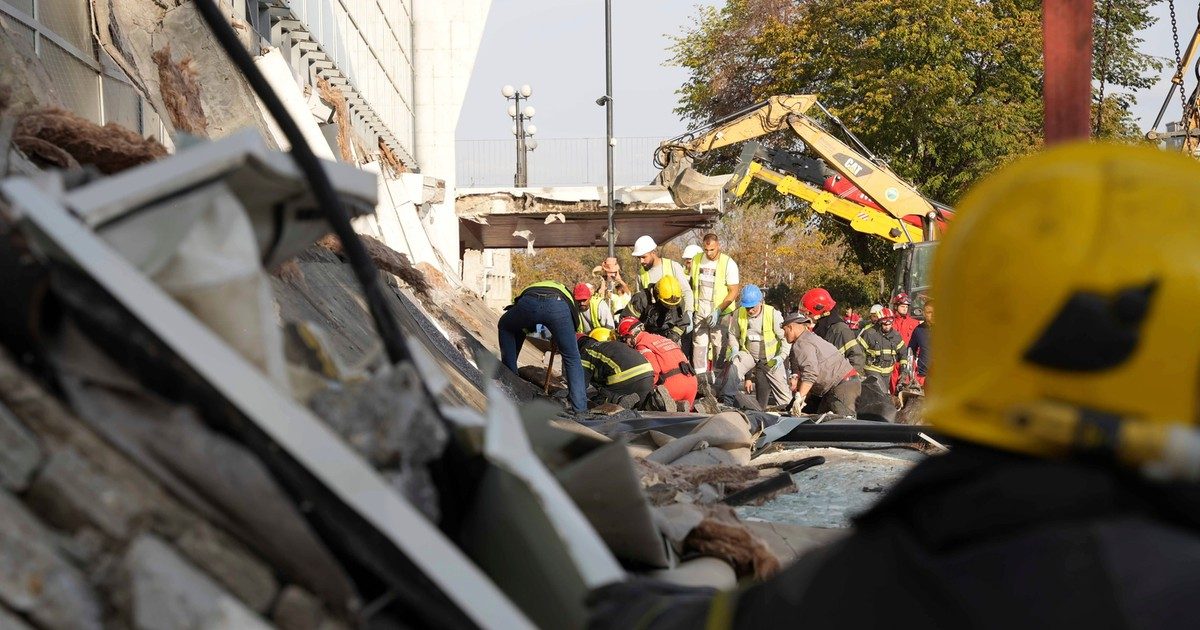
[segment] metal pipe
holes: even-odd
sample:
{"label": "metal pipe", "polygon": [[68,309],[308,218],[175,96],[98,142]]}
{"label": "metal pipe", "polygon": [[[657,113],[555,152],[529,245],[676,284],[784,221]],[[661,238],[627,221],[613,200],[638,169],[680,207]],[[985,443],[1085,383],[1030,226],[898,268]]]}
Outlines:
{"label": "metal pipe", "polygon": [[608,236],[608,257],[615,257],[615,223],[614,216],[615,212],[614,197],[614,138],[613,105],[612,50],[612,23],[611,0],[605,0],[605,40],[606,62],[606,84],[605,99],[607,129],[606,135],[607,179]]}

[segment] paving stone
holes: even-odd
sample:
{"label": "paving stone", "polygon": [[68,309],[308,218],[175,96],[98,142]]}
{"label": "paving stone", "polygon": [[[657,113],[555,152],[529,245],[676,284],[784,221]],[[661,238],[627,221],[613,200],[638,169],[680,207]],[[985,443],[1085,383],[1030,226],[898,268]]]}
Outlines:
{"label": "paving stone", "polygon": [[178,553],[157,537],[146,533],[137,537],[128,549],[123,563],[126,580],[127,615],[130,626],[141,629],[166,630],[190,630],[198,628],[237,628],[241,630],[268,630],[270,626],[206,575],[183,559]]}
{"label": "paving stone", "polygon": [[[100,603],[82,573],[59,555],[55,548],[54,537],[41,522],[10,494],[0,489],[0,560],[0,601],[11,610],[21,613],[45,630],[67,629],[88,630],[102,628]],[[0,615],[0,627],[5,628],[4,618]]]}
{"label": "paving stone", "polygon": [[19,421],[6,406],[0,403],[0,487],[19,492],[25,490],[32,475],[43,459],[43,453],[34,434]]}
{"label": "paving stone", "polygon": [[205,523],[199,522],[173,542],[186,558],[206,572],[255,612],[266,613],[278,589],[278,584],[270,568],[252,556],[237,542]]}

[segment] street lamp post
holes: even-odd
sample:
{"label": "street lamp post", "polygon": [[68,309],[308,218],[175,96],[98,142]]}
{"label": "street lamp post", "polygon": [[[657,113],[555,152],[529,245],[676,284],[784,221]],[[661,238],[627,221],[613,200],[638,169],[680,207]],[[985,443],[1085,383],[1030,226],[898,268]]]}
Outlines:
{"label": "street lamp post", "polygon": [[525,122],[534,116],[535,112],[534,108],[528,105],[522,106],[522,101],[527,101],[532,93],[531,87],[526,84],[517,89],[510,85],[505,85],[500,92],[505,98],[515,102],[508,106],[508,114],[514,121],[512,132],[516,139],[516,172],[514,176],[514,186],[519,187],[528,187],[528,174],[527,153],[537,148],[537,141],[531,137],[536,133],[536,125]]}
{"label": "street lamp post", "polygon": [[606,90],[604,96],[597,100],[597,104],[605,106],[606,110],[606,144],[608,227],[608,249],[610,258],[615,256],[615,241],[616,237],[614,219],[615,208],[614,203],[614,164],[613,109],[612,40],[611,0],[605,0],[605,43],[606,65]]}

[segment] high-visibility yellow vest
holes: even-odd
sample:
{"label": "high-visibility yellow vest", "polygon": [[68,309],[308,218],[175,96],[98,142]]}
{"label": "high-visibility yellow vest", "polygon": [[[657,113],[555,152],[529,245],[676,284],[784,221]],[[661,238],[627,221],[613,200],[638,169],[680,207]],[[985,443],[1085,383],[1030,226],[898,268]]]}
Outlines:
{"label": "high-visibility yellow vest", "polygon": [[558,282],[549,280],[545,280],[530,284],[526,287],[514,298],[513,303],[528,291],[535,288],[551,288],[561,292],[570,307],[575,318],[575,327],[577,332],[583,332],[582,317],[579,316],[577,304],[574,299],[573,294],[568,290],[566,286]]}
{"label": "high-visibility yellow vest", "polygon": [[599,309],[600,305],[603,300],[599,295],[594,295],[589,301],[589,320],[593,329],[601,326],[599,314]]}
{"label": "high-visibility yellow vest", "polygon": [[[774,330],[775,309],[769,305],[763,304],[762,322],[763,334],[763,342],[765,350],[765,357],[775,356],[779,349],[779,340]],[[737,324],[739,331],[739,343],[741,348],[746,349],[747,343],[749,317],[747,308],[742,307],[737,310]]]}
{"label": "high-visibility yellow vest", "polygon": [[[663,276],[670,274],[674,275],[674,268],[675,262],[669,259],[664,258],[659,260],[663,271]],[[649,271],[644,268],[641,268],[639,274],[639,279],[641,288],[647,288],[650,284]]]}
{"label": "high-visibility yellow vest", "polygon": [[[728,286],[726,282],[727,267],[731,259],[728,255],[721,253],[718,257],[714,282],[713,307],[718,305],[729,295]],[[706,255],[702,253],[693,258],[691,268],[691,286],[694,298],[694,309],[699,313],[700,293],[700,286],[699,282],[700,266]],[[722,314],[729,314],[736,308],[735,302],[731,301]]]}

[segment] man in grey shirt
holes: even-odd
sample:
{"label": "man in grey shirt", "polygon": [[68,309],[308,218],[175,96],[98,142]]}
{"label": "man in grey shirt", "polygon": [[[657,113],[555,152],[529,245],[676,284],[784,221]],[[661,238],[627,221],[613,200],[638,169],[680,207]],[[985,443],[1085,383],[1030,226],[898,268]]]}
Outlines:
{"label": "man in grey shirt", "polygon": [[861,390],[861,379],[854,368],[838,348],[811,331],[809,327],[811,320],[805,313],[790,313],[783,321],[783,335],[791,346],[789,364],[792,374],[790,385],[792,391],[796,393],[792,409],[792,415],[799,415],[805,407],[815,408],[815,413],[831,412],[843,416],[855,416],[855,403]]}

